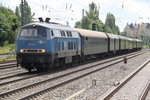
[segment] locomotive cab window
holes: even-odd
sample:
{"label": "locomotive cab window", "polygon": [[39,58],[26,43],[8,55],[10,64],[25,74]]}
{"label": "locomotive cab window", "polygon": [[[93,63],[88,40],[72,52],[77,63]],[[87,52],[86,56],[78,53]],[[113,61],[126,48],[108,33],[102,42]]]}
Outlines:
{"label": "locomotive cab window", "polygon": [[43,27],[36,27],[34,28],[30,27],[26,27],[28,28],[23,28],[21,29],[19,37],[30,38],[46,38],[48,33],[48,29]]}

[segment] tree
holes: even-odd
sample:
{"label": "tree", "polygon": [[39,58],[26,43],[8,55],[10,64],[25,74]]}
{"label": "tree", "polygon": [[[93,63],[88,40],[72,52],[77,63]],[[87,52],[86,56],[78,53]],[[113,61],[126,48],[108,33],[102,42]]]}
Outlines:
{"label": "tree", "polygon": [[104,30],[106,32],[117,34],[121,33],[120,32],[119,27],[115,25],[115,18],[113,14],[109,13],[108,13],[106,18]]}
{"label": "tree", "polygon": [[78,28],[88,29],[92,29],[92,24],[96,24],[96,30],[99,31],[103,31],[103,24],[101,20],[99,18],[99,11],[95,3],[93,1],[90,5],[89,3],[89,11],[86,11],[86,16],[83,17],[81,21],[76,22],[75,27]]}
{"label": "tree", "polygon": [[[26,0],[24,0],[23,11],[23,24],[27,24],[31,22],[32,22],[32,20],[31,9]],[[19,7],[20,9],[19,10],[20,12],[17,16],[21,15],[22,11],[21,8],[22,10],[22,6],[21,3]],[[17,10],[17,7],[16,8]]]}
{"label": "tree", "polygon": [[21,17],[18,5],[15,10],[15,13],[18,18],[19,22],[21,19]]}
{"label": "tree", "polygon": [[[6,41],[9,43],[14,43],[15,42],[15,38],[17,34],[17,31],[12,31],[12,27],[14,23],[13,20],[16,19],[17,19],[17,17],[13,11],[12,10],[1,5],[0,6],[0,46],[3,46]],[[19,23],[18,19],[15,24],[18,25]]]}

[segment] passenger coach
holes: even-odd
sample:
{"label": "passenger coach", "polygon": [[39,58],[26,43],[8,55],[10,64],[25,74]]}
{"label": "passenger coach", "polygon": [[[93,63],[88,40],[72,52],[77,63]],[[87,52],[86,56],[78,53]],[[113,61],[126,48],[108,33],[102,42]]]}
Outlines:
{"label": "passenger coach", "polygon": [[84,60],[94,58],[98,58],[102,56],[103,55],[108,53],[108,38],[106,34],[102,32],[93,31],[89,30],[81,29],[76,29],[76,31],[78,31],[81,37],[81,54],[82,60]]}

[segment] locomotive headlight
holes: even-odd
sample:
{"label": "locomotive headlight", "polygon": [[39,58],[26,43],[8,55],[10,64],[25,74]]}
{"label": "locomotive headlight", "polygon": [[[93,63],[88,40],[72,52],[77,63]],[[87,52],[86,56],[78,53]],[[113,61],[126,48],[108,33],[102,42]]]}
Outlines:
{"label": "locomotive headlight", "polygon": [[47,51],[45,49],[41,49],[41,52],[44,53]]}
{"label": "locomotive headlight", "polygon": [[25,51],[22,49],[20,49],[20,52],[23,53]]}

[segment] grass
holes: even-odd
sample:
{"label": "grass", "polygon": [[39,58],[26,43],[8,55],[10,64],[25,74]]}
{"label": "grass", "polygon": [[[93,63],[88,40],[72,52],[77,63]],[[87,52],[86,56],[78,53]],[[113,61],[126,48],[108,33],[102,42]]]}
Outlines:
{"label": "grass", "polygon": [[6,58],[0,58],[0,61],[4,61],[14,59],[16,59],[16,55],[12,55],[14,56],[9,56]]}
{"label": "grass", "polygon": [[2,47],[0,45],[0,53],[10,53],[15,51],[15,44],[10,44],[6,45]]}
{"label": "grass", "polygon": [[[8,44],[2,47],[0,45],[0,53],[10,53],[15,52],[15,44]],[[2,57],[0,55],[0,61],[10,60],[11,59],[15,59],[16,57],[16,55],[11,56],[13,55],[8,55],[10,56]]]}
{"label": "grass", "polygon": [[149,45],[145,45],[144,43],[143,48],[149,48]]}

